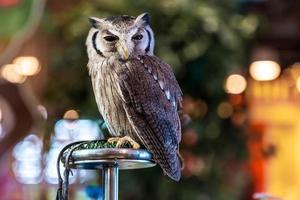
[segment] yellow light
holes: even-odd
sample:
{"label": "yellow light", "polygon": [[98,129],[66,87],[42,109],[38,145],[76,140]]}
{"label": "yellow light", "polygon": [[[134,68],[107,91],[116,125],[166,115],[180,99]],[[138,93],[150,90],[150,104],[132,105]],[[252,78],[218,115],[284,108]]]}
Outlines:
{"label": "yellow light", "polygon": [[280,68],[279,64],[273,61],[267,60],[263,60],[265,61],[257,61],[253,62],[250,66],[250,74],[255,80],[260,81],[268,81],[276,79],[280,74],[281,69]]}
{"label": "yellow light", "polygon": [[17,73],[16,69],[18,66],[14,64],[8,64],[3,66],[1,72],[1,76],[8,81],[12,83],[23,83],[26,79],[26,77],[21,75]]}
{"label": "yellow light", "polygon": [[237,74],[232,74],[226,79],[225,88],[226,92],[232,94],[239,94],[243,92],[246,89],[247,85],[246,79],[242,76]]}
{"label": "yellow light", "polygon": [[69,120],[77,120],[79,117],[79,115],[77,111],[75,110],[70,110],[66,111],[63,117],[64,119]]}
{"label": "yellow light", "polygon": [[296,87],[299,93],[300,91],[300,77],[298,77],[296,83]]}
{"label": "yellow light", "polygon": [[12,62],[17,65],[19,66],[16,69],[18,74],[26,76],[31,76],[37,74],[40,70],[41,67],[40,66],[39,62],[37,58],[32,56],[28,56],[24,57],[18,57]]}
{"label": "yellow light", "polygon": [[220,118],[224,118],[222,119],[229,118],[233,113],[233,108],[231,104],[227,102],[222,102],[218,107],[217,112]]}
{"label": "yellow light", "polygon": [[297,63],[294,63],[291,67],[286,69],[285,72],[290,75],[293,79],[294,80],[296,81],[298,78],[299,76],[300,78],[300,64],[299,62],[295,62]]}

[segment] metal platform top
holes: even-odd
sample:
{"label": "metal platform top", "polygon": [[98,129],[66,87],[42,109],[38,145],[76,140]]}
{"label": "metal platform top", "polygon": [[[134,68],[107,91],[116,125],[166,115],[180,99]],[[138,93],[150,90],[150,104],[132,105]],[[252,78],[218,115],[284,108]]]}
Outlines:
{"label": "metal platform top", "polygon": [[[72,153],[72,161],[69,165],[73,168],[82,169],[101,169],[108,166],[118,166],[119,169],[123,170],[130,169],[134,169],[147,168],[155,166],[156,164],[152,159],[152,155],[147,150],[139,149],[138,150],[125,148],[105,148],[101,149],[95,149],[77,150]],[[65,160],[66,153],[65,153],[62,160]]]}

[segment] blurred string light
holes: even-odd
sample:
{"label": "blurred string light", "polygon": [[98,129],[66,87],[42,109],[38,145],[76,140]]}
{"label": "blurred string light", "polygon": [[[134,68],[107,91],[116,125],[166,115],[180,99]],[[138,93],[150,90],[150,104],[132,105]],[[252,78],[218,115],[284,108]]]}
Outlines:
{"label": "blurred string light", "polygon": [[228,76],[225,83],[225,89],[227,93],[234,94],[239,94],[245,91],[247,84],[246,79],[242,76],[238,74],[233,74],[229,76]]}
{"label": "blurred string light", "polygon": [[[60,120],[56,122],[54,129],[55,132],[50,149],[47,153],[42,156],[42,141],[35,135],[30,135],[16,145],[13,151],[13,156],[15,160],[12,165],[13,171],[18,182],[25,184],[39,184],[43,179],[50,184],[57,184],[58,180],[56,168],[56,163],[58,155],[62,148],[68,143],[80,140],[91,140],[103,138],[103,135],[100,129],[97,121],[89,120]],[[89,181],[96,175],[91,172],[79,171],[73,171],[73,177],[71,175],[69,180],[71,184],[76,182],[78,178],[81,183]],[[61,162],[61,173],[63,173],[64,168]],[[43,169],[42,160],[45,166]],[[43,108],[44,111],[44,106],[37,108]]]}
{"label": "blurred string light", "polygon": [[[97,122],[92,120],[84,119],[78,119],[79,115],[75,110],[70,110],[65,113],[64,117],[65,119],[60,120],[55,123],[54,130],[54,135],[49,152],[45,156],[45,167],[44,174],[46,182],[50,184],[57,184],[58,180],[56,169],[56,161],[59,153],[63,147],[68,143],[81,140],[92,140],[96,139],[103,138],[103,135],[101,131]],[[89,176],[86,172],[81,172],[81,171],[72,175],[74,176],[70,176],[70,183],[74,183],[78,177],[81,182],[87,180]],[[62,174],[64,168],[61,164],[61,170]]]}
{"label": "blurred string light", "polygon": [[25,76],[32,76],[36,74],[40,71],[41,68],[39,62],[37,58],[33,56],[21,56],[23,57],[18,57],[14,59],[13,64],[16,64],[17,66],[16,70],[18,74]]}
{"label": "blurred string light", "polygon": [[268,60],[264,60],[260,61],[254,61],[250,66],[250,74],[252,78],[258,81],[268,81],[276,79],[280,74],[281,69],[280,68],[279,64],[274,61]]}
{"label": "blurred string light", "polygon": [[57,121],[54,128],[55,132],[55,138],[59,140],[66,140],[71,141],[76,140],[74,141],[83,140],[90,140],[98,138],[101,131],[100,131],[98,123],[95,121],[85,119],[81,119],[73,122],[68,120],[61,120]]}
{"label": "blurred string light", "polygon": [[1,72],[1,76],[8,81],[12,83],[20,83],[18,84],[25,82],[26,78],[26,76],[21,75],[18,73],[17,72],[17,67],[19,67],[15,64],[8,64],[3,66]]}
{"label": "blurred string light", "polygon": [[13,152],[13,156],[15,160],[12,164],[13,171],[18,182],[22,183],[23,184],[37,184],[41,182],[42,180],[42,141],[35,135],[31,134],[21,141],[14,147]]}
{"label": "blurred string light", "polygon": [[39,62],[37,58],[32,56],[24,56],[22,57],[18,57],[14,59],[13,64],[9,64],[2,66],[1,72],[1,76],[8,81],[12,83],[20,83],[18,84],[25,82],[27,76],[32,76],[36,74],[40,71],[41,67]]}

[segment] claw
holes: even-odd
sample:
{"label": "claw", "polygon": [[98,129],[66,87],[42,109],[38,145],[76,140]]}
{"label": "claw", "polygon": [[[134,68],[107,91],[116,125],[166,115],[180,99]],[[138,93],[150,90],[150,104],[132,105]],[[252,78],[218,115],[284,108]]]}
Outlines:
{"label": "claw", "polygon": [[116,141],[116,148],[122,148],[123,145],[127,143],[130,143],[133,149],[139,149],[140,147],[140,145],[131,138],[128,136],[127,136],[120,138],[121,137],[116,137],[110,138],[108,139],[108,143],[115,143]]}
{"label": "claw", "polygon": [[113,137],[111,138],[110,138],[106,141],[109,143],[113,143],[111,144],[116,143],[122,138],[118,137]]}

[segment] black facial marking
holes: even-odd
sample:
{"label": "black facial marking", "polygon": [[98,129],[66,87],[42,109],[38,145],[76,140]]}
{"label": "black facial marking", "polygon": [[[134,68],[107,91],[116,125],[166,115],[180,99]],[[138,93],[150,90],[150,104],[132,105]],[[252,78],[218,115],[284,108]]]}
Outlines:
{"label": "black facial marking", "polygon": [[99,32],[100,31],[96,31],[93,35],[92,37],[92,41],[93,47],[97,53],[98,54],[103,57],[104,57],[103,53],[97,48],[96,43],[96,39]]}
{"label": "black facial marking", "polygon": [[151,39],[151,35],[150,31],[149,31],[146,29],[147,34],[149,39],[148,42],[147,46],[145,50],[146,53],[148,53],[150,49],[151,41],[152,37]]}

